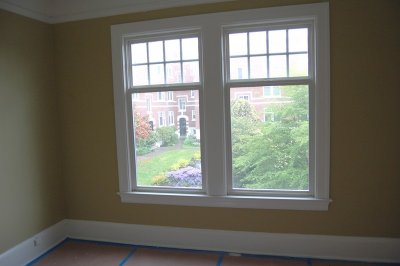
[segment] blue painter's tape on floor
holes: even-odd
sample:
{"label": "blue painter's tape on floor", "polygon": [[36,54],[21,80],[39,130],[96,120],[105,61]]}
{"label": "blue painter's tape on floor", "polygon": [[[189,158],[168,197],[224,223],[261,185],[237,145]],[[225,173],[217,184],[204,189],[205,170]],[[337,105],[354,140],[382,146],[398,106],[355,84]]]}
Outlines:
{"label": "blue painter's tape on floor", "polygon": [[120,263],[119,266],[123,266],[128,260],[130,258],[133,256],[137,249],[138,248],[134,248]]}
{"label": "blue painter's tape on floor", "polygon": [[46,256],[50,253],[52,252],[71,239],[67,238],[65,239],[47,251],[38,257],[27,264],[25,265],[28,266],[32,266],[39,262],[39,260],[43,259]]}
{"label": "blue painter's tape on floor", "polygon": [[222,264],[223,256],[222,254],[219,258],[219,259],[216,266],[221,266]]}

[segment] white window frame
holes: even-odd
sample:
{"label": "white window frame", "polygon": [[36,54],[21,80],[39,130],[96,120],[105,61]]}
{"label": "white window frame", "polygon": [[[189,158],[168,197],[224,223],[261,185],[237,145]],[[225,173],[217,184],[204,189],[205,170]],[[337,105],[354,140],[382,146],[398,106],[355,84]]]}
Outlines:
{"label": "white window frame", "polygon": [[240,94],[242,95],[237,95],[237,99],[242,100],[249,101],[250,99],[250,95],[248,94]]}
{"label": "white window frame", "polygon": [[196,110],[192,110],[191,115],[191,119],[192,121],[196,121]]}
{"label": "white window frame", "polygon": [[274,95],[273,90],[275,88],[271,88],[270,86],[271,91],[270,89],[270,95],[266,95],[265,92],[266,87],[267,86],[263,87],[263,97],[268,98],[275,98],[282,97],[282,93],[280,89],[279,91],[279,95]]}
{"label": "white window frame", "polygon": [[169,125],[174,125],[175,121],[174,123],[174,111],[168,111],[168,125],[171,126]]}
{"label": "white window frame", "polygon": [[146,111],[149,113],[153,112],[152,111],[152,101],[151,97],[146,97]]}
{"label": "white window frame", "polygon": [[163,127],[166,126],[165,119],[165,113],[163,112],[158,112],[158,117],[159,127]]}
{"label": "white window frame", "polygon": [[173,101],[173,93],[175,92],[171,91],[168,91],[167,94],[167,101]]}
{"label": "white window frame", "polygon": [[[264,111],[264,122],[273,122],[275,121],[275,113],[270,111]],[[270,116],[271,119],[268,121],[266,118],[267,115]]]}
{"label": "white window frame", "polygon": [[[186,112],[186,108],[187,102],[185,98],[178,98],[178,111],[181,112]],[[181,108],[181,103],[183,103],[184,107],[185,108]]]}
{"label": "white window frame", "polygon": [[157,94],[157,100],[160,101],[164,101],[165,99],[165,92],[163,91],[158,91]]}
{"label": "white window frame", "polygon": [[[242,208],[306,210],[327,210],[330,201],[329,192],[330,101],[329,20],[329,3],[319,3],[318,4],[298,5],[209,14],[132,23],[111,26],[112,39],[114,91],[119,183],[119,193],[123,202],[136,203]],[[310,196],[256,195],[238,195],[228,194],[228,182],[230,175],[231,155],[229,145],[230,123],[226,117],[229,110],[229,95],[226,90],[227,82],[229,86],[239,86],[247,84],[241,80],[230,81],[224,72],[223,37],[223,28],[265,22],[291,23],[302,20],[312,21],[314,38],[312,59],[315,67],[308,69],[313,78],[313,89],[310,89],[310,142],[310,172],[315,175],[314,193]],[[151,33],[170,32],[181,30],[195,28],[200,29],[201,35],[199,42],[202,52],[203,64],[200,68],[200,77],[202,90],[199,90],[199,96],[207,105],[205,109],[200,106],[200,121],[203,126],[201,131],[202,141],[203,181],[205,178],[205,191],[201,193],[168,193],[132,191],[130,182],[131,170],[130,148],[128,144],[129,135],[127,130],[130,117],[124,68],[124,50],[123,41],[125,37],[145,32]],[[266,83],[272,86],[277,84],[273,78]],[[290,78],[285,81],[290,86]]]}

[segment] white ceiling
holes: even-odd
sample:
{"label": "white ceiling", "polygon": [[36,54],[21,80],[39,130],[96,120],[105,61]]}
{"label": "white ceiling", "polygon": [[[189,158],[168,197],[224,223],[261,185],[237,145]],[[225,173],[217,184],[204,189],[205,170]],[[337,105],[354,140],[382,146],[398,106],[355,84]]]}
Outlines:
{"label": "white ceiling", "polygon": [[229,1],[230,0],[0,0],[0,9],[6,10],[45,22],[50,23],[56,23],[116,15],[174,7],[181,6],[186,6],[199,4]]}

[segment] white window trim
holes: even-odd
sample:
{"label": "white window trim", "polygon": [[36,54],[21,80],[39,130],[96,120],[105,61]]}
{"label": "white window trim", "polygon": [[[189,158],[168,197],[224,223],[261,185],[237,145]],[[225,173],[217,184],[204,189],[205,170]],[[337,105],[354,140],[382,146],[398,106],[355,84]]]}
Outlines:
{"label": "white window trim", "polygon": [[[264,122],[274,122],[275,120],[275,116],[274,112],[266,111],[264,111]],[[270,115],[271,119],[272,120],[268,121],[265,119],[267,114]]]}
{"label": "white window trim", "polygon": [[[163,112],[158,112],[159,127],[163,127],[166,126],[165,119],[165,113]],[[163,123],[160,123],[161,122]]]}
{"label": "white window trim", "polygon": [[174,111],[168,111],[168,125],[170,126],[175,124],[174,119]]}
{"label": "white window trim", "polygon": [[192,110],[191,115],[191,119],[192,121],[196,121],[196,115],[195,110]]}
{"label": "white window trim", "polygon": [[273,89],[271,89],[271,94],[269,95],[265,95],[265,87],[263,87],[263,97],[266,98],[278,98],[282,97],[282,93],[280,89],[279,94],[280,95],[274,95],[273,93]]}
{"label": "white window trim", "polygon": [[151,97],[147,97],[145,98],[146,104],[146,111],[147,113],[151,113],[152,111],[152,99]]}
{"label": "white window trim", "polygon": [[[248,101],[250,100],[250,95],[248,94],[241,94],[237,95],[237,97],[238,101],[240,99]],[[244,98],[248,97],[247,98],[247,99]]]}
{"label": "white window trim", "polygon": [[173,101],[173,91],[168,91],[167,94],[167,101]]}
{"label": "white window trim", "polygon": [[157,93],[157,100],[160,101],[165,101],[165,92],[164,91],[160,91],[158,92]]}
{"label": "white window trim", "polygon": [[[138,203],[220,207],[271,209],[315,210],[327,210],[330,201],[329,194],[330,115],[329,20],[329,3],[319,3],[317,4],[299,5],[219,13],[124,24],[112,26],[112,43],[114,92],[119,183],[119,193],[123,202]],[[315,85],[319,90],[312,90],[310,94],[310,119],[313,123],[310,132],[310,138],[315,140],[310,147],[310,161],[314,162],[309,169],[316,175],[315,194],[311,197],[288,197],[228,195],[226,187],[230,156],[225,149],[226,137],[224,128],[230,126],[223,123],[226,113],[224,108],[221,104],[224,100],[223,81],[219,78],[222,74],[222,57],[221,50],[214,47],[222,47],[222,26],[269,20],[289,21],[301,19],[312,19],[314,23],[314,31],[318,41],[313,44],[316,55],[315,67],[318,71],[315,76]],[[123,48],[123,37],[138,32],[156,32],[160,33],[161,29],[180,30],[183,24],[187,28],[199,28],[208,34],[202,40],[203,58],[204,62],[200,79],[207,77],[203,82],[204,90],[199,91],[199,96],[207,101],[207,108],[201,108],[200,122],[205,125],[202,131],[202,142],[203,174],[206,178],[206,194],[157,193],[147,192],[131,192],[130,172],[132,159],[128,142],[129,135],[127,122],[129,109],[126,93],[124,77]],[[204,119],[211,116],[213,119]]]}
{"label": "white window trim", "polygon": [[[181,112],[186,112],[187,104],[186,98],[185,98],[181,97],[183,98],[178,98],[178,111]],[[181,102],[185,103],[184,104],[184,107],[186,108],[181,109]]]}

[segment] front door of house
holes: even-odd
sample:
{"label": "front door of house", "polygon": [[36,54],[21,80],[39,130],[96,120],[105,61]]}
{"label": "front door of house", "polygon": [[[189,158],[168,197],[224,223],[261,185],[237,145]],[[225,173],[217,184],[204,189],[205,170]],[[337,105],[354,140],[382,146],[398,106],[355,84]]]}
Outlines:
{"label": "front door of house", "polygon": [[180,118],[179,121],[180,136],[182,137],[186,136],[187,132],[186,119],[184,118]]}

